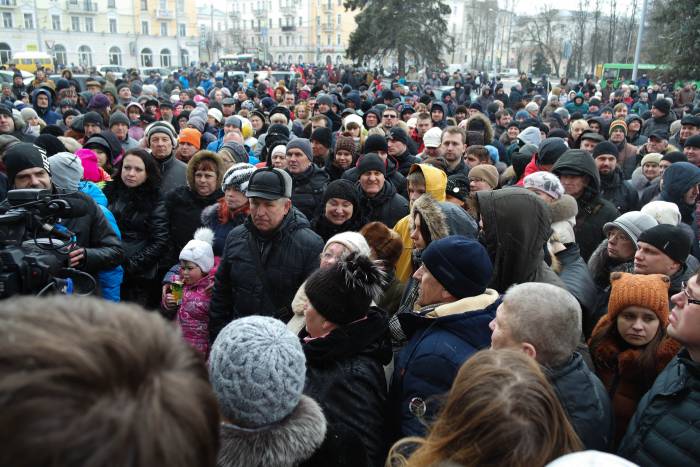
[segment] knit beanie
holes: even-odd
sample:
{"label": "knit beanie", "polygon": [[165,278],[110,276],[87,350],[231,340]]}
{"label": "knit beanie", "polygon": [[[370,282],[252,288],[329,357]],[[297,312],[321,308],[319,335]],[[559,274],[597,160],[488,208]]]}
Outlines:
{"label": "knit beanie", "polygon": [[700,134],[696,135],[694,135],[689,137],[685,142],[684,147],[687,147],[700,148]]}
{"label": "knit beanie", "polygon": [[75,153],[81,161],[83,167],[84,177],[85,180],[95,182],[99,182],[101,179],[97,155],[93,150],[84,148],[79,150]]}
{"label": "knit beanie", "polygon": [[539,128],[530,126],[532,127],[525,128],[518,136],[518,139],[524,144],[531,144],[539,147],[541,140],[541,134]]}
{"label": "knit beanie", "polygon": [[305,291],[310,303],[317,312],[331,322],[337,325],[349,324],[366,316],[372,300],[379,297],[385,282],[385,276],[379,265],[371,261],[368,256],[352,253],[331,267],[317,270],[309,277],[305,284]]}
{"label": "knit beanie", "polygon": [[425,267],[446,290],[457,299],[475,296],[482,294],[491,280],[493,271],[491,261],[486,250],[478,241],[454,235],[432,241],[422,252],[422,260]]}
{"label": "knit beanie", "polygon": [[607,313],[611,322],[615,322],[618,315],[625,309],[631,306],[637,306],[653,311],[664,328],[668,325],[669,305],[668,294],[670,283],[668,276],[661,274],[636,274],[620,272],[613,272],[611,276],[611,289]]}
{"label": "knit beanie", "polygon": [[98,93],[91,98],[89,103],[87,107],[89,109],[107,109],[110,105],[110,101],[108,97],[102,93]]}
{"label": "knit beanie", "polygon": [[38,118],[38,114],[37,113],[33,108],[29,107],[24,107],[20,112],[21,117],[25,122],[33,118]]}
{"label": "knit beanie", "polygon": [[130,123],[130,122],[127,115],[120,111],[116,111],[110,115],[109,121],[109,125],[110,129],[113,125],[119,124],[123,124],[129,127]]}
{"label": "knit beanie", "polygon": [[291,114],[290,110],[286,107],[282,106],[275,106],[270,110],[269,114],[269,118],[276,114],[280,114],[285,116],[287,121],[289,122],[291,118]]}
{"label": "knit beanie", "polygon": [[623,231],[633,242],[636,246],[642,233],[658,224],[654,218],[646,214],[639,211],[629,211],[617,217],[614,221],[604,224],[603,228],[603,232],[606,236],[612,228],[617,228]]}
{"label": "knit beanie", "polygon": [[174,128],[170,123],[163,121],[157,121],[147,126],[145,132],[147,144],[150,146],[150,140],[153,135],[158,133],[162,133],[167,135],[171,140],[173,146],[174,148],[177,144],[176,132]]}
{"label": "knit beanie", "polygon": [[563,153],[569,149],[567,144],[563,139],[556,137],[550,137],[543,140],[539,145],[538,149],[537,162],[539,166],[549,165],[553,165]]}
{"label": "knit beanie", "polygon": [[332,97],[328,94],[322,94],[317,97],[316,102],[319,105],[324,104],[329,106],[333,105],[333,101]]}
{"label": "knit beanie", "polygon": [[604,141],[599,143],[595,146],[593,150],[592,155],[594,159],[601,155],[613,155],[617,159],[619,156],[619,151],[616,145],[608,141]]}
{"label": "knit beanie", "polygon": [[622,120],[618,119],[611,122],[609,129],[609,135],[612,134],[613,130],[617,128],[619,128],[623,130],[625,135],[627,135],[628,131],[628,129],[627,125],[624,120]]}
{"label": "knit beanie", "polygon": [[481,164],[470,169],[469,174],[469,179],[475,178],[479,178],[483,180],[494,190],[498,185],[499,175],[497,170],[493,165]]}
{"label": "knit beanie", "polygon": [[344,150],[350,152],[354,160],[356,153],[356,145],[353,137],[348,133],[344,133],[341,135],[337,136],[335,144],[335,153],[339,150]]}
{"label": "knit beanie", "polygon": [[647,243],[658,249],[674,261],[684,264],[690,252],[691,244],[690,240],[681,227],[665,224],[660,224],[645,231],[640,235],[638,241]]}
{"label": "knit beanie", "polygon": [[280,320],[262,316],[249,316],[230,322],[218,335],[212,347],[209,359],[209,370],[212,387],[217,397],[221,413],[226,419],[239,426],[249,428],[258,428],[273,424],[287,417],[299,403],[305,383],[306,369],[306,359],[299,340]]}
{"label": "knit beanie", "polygon": [[348,180],[342,179],[338,179],[329,183],[323,194],[322,205],[323,207],[331,198],[336,198],[352,202],[354,211],[353,214],[359,209],[359,203],[357,191],[354,184]]}
{"label": "knit beanie", "polygon": [[93,124],[98,125],[101,129],[103,125],[103,120],[100,114],[94,111],[91,111],[86,113],[83,117],[83,126],[87,124]]}
{"label": "knit beanie", "polygon": [[271,157],[275,155],[280,154],[284,156],[286,155],[286,145],[280,145],[282,144],[275,146],[270,153]]}
{"label": "knit beanie", "polygon": [[448,176],[446,187],[446,195],[454,197],[462,201],[463,202],[467,200],[469,193],[469,182],[468,177],[463,173],[459,172]]}
{"label": "knit beanie", "polygon": [[286,150],[294,148],[301,150],[307,157],[309,161],[313,161],[313,154],[310,142],[308,139],[302,138],[297,138],[288,142],[286,146]]}
{"label": "knit beanie", "polygon": [[189,119],[188,120],[187,125],[198,130],[201,133],[203,133],[205,128],[206,122],[204,119],[195,115],[191,115]]}
{"label": "knit beanie", "polygon": [[337,243],[340,244],[349,250],[350,253],[354,252],[369,257],[371,253],[370,248],[365,238],[359,233],[350,231],[346,231],[337,234],[331,237],[325,244],[322,253],[333,243]]}
{"label": "knit beanie", "polygon": [[431,127],[423,136],[423,142],[426,148],[436,148],[440,146],[441,142],[442,130],[438,127]]}
{"label": "knit beanie", "polygon": [[678,205],[672,202],[656,200],[658,201],[652,201],[648,203],[641,208],[641,212],[648,215],[656,220],[660,224],[679,225],[682,218]]}
{"label": "knit beanie", "polygon": [[239,163],[242,162],[249,162],[249,157],[248,153],[243,145],[235,141],[231,141],[224,143],[220,150],[229,152],[235,161]]}
{"label": "knit beanie", "polygon": [[368,171],[377,171],[381,172],[386,177],[386,164],[384,160],[382,160],[380,156],[375,153],[367,153],[361,157],[358,161],[357,166],[359,176]]}
{"label": "knit beanie", "polygon": [[194,234],[193,239],[189,241],[180,253],[179,260],[184,261],[189,261],[194,263],[206,274],[214,267],[214,255],[212,247],[214,233],[210,228],[202,227],[196,230]]}
{"label": "knit beanie", "polygon": [[190,144],[199,150],[201,146],[201,138],[202,134],[197,130],[193,128],[185,128],[180,131],[178,141],[180,143],[184,142]]}
{"label": "knit beanie", "polygon": [[330,148],[332,145],[332,133],[330,129],[323,127],[319,127],[313,131],[311,136],[310,141],[315,141],[327,148]]}
{"label": "knit beanie", "polygon": [[76,155],[69,152],[60,152],[48,158],[51,170],[51,178],[55,187],[70,191],[77,191],[81,180],[84,174],[84,170],[81,161]]}
{"label": "knit beanie", "polygon": [[38,146],[43,147],[46,151],[47,157],[50,157],[60,152],[66,152],[67,150],[63,143],[55,136],[50,134],[41,134],[36,138],[35,143]]}
{"label": "knit beanie", "polygon": [[668,115],[671,109],[671,104],[667,99],[663,98],[658,98],[653,102],[652,107],[657,109],[663,113]]}
{"label": "knit beanie", "polygon": [[540,191],[550,196],[556,200],[560,199],[563,195],[565,191],[558,177],[551,173],[543,171],[535,172],[525,177],[523,183],[524,188]]}
{"label": "knit beanie", "polygon": [[31,168],[43,168],[51,176],[50,165],[45,150],[41,147],[31,143],[19,143],[14,145],[9,149],[5,153],[3,160],[6,167],[6,173],[9,185],[14,186],[15,176],[22,171]]}
{"label": "knit beanie", "polygon": [[642,158],[641,163],[641,167],[644,167],[645,164],[650,163],[654,164],[659,165],[659,164],[663,157],[663,155],[659,153],[648,153]]}
{"label": "knit beanie", "polygon": [[385,137],[381,135],[373,134],[368,136],[365,142],[363,150],[364,154],[373,153],[378,151],[387,152],[388,150],[388,145]]}
{"label": "knit beanie", "polygon": [[222,180],[222,191],[226,191],[228,189],[232,189],[244,193],[247,189],[249,180],[252,174],[256,169],[256,167],[248,163],[236,163],[229,168],[225,173]]}

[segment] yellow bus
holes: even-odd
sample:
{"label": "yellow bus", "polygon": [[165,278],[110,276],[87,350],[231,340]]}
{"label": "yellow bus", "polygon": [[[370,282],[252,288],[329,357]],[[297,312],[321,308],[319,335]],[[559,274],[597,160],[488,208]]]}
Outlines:
{"label": "yellow bus", "polygon": [[23,70],[28,72],[35,73],[37,69],[42,67],[46,70],[50,72],[54,70],[53,57],[47,53],[31,51],[27,51],[25,52],[20,52],[14,53],[10,63],[15,64],[17,69]]}

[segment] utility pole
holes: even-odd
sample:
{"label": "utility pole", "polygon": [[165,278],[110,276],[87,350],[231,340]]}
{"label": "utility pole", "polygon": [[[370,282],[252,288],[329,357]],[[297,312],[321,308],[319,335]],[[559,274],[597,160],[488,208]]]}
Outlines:
{"label": "utility pole", "polygon": [[641,45],[644,32],[645,22],[646,13],[648,0],[643,0],[642,8],[639,27],[635,50],[634,63],[632,74],[632,82],[637,80],[638,69],[640,57],[641,49]]}
{"label": "utility pole", "polygon": [[37,0],[34,0],[33,3],[34,26],[36,31],[37,39],[37,43],[38,51],[43,52],[44,50],[44,46],[41,33],[41,28],[39,24],[39,14],[37,4]]}

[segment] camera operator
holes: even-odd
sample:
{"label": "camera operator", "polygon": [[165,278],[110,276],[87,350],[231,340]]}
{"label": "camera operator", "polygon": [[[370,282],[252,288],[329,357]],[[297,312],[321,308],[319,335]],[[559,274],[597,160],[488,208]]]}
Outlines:
{"label": "camera operator", "polygon": [[[65,194],[67,199],[77,199],[84,200],[88,211],[85,215],[79,217],[61,220],[60,224],[75,234],[79,248],[72,250],[69,254],[70,267],[82,270],[91,274],[95,274],[103,270],[113,268],[120,264],[123,256],[123,249],[120,241],[97,205],[91,198],[80,192],[68,192],[55,188],[51,179],[49,162],[43,149],[31,143],[21,143],[14,146],[5,153],[4,162],[6,166],[9,186],[10,190],[15,189],[44,189],[56,194]],[[6,211],[9,207],[9,203],[5,200],[0,206],[0,212]]]}

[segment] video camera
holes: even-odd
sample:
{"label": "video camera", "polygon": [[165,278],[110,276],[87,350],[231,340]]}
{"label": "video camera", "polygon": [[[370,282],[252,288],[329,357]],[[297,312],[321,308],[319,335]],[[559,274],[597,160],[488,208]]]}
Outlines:
{"label": "video camera", "polygon": [[89,274],[69,267],[68,254],[77,247],[75,234],[58,223],[63,219],[80,217],[88,213],[88,202],[83,198],[69,194],[54,194],[47,190],[39,189],[16,189],[8,192],[6,201],[0,207],[0,270],[0,300],[17,294],[31,294],[42,295],[53,288],[60,293],[73,294],[76,283],[80,283],[85,295],[92,293],[96,287],[95,279]]}

